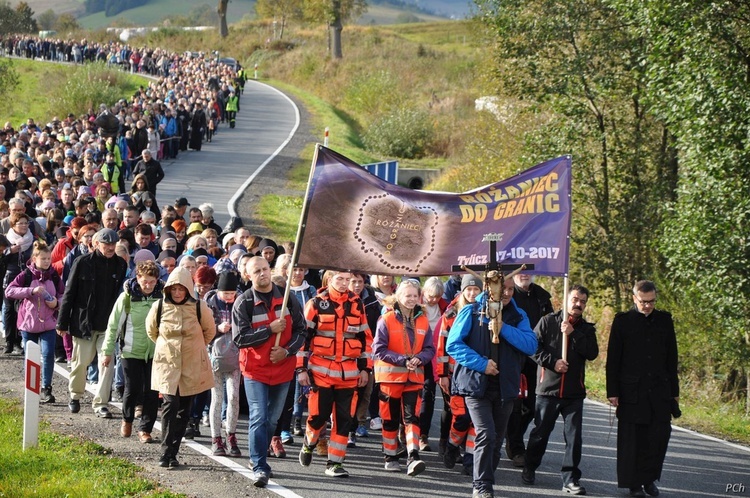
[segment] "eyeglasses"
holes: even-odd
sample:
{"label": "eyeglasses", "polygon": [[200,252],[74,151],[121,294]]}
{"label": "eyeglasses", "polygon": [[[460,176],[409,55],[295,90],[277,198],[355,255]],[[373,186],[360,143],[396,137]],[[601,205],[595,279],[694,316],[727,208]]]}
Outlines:
{"label": "eyeglasses", "polygon": [[655,297],[653,300],[641,300],[640,298],[636,297],[636,300],[640,305],[645,306],[647,305],[654,306],[657,301]]}

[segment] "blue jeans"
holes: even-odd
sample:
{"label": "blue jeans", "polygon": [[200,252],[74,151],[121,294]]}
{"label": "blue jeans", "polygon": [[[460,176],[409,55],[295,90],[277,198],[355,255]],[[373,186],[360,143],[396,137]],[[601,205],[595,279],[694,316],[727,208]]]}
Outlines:
{"label": "blue jeans", "polygon": [[269,444],[283,409],[290,383],[286,382],[278,385],[269,385],[244,377],[244,383],[249,412],[248,431],[249,455],[253,465],[253,472],[264,471],[270,473],[271,469],[267,462],[267,452]]}
{"label": "blue jeans", "polygon": [[54,367],[55,351],[56,334],[55,329],[39,333],[32,333],[21,330],[22,342],[24,349],[27,341],[31,341],[40,345],[41,356],[42,366],[41,364],[42,387],[50,387],[51,385]]}
{"label": "blue jeans", "polygon": [[502,400],[500,391],[487,390],[483,398],[469,396],[465,397],[466,406],[476,430],[474,456],[473,487],[478,493],[487,492],[492,493],[495,480],[494,474],[500,462],[501,448],[507,426],[514,404],[514,398]]}

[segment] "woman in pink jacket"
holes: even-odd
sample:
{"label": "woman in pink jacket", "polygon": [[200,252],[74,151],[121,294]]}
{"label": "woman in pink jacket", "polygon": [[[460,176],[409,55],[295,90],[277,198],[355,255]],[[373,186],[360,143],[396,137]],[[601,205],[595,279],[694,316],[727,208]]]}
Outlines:
{"label": "woman in pink jacket", "polygon": [[17,326],[22,336],[23,348],[29,340],[40,345],[42,360],[42,381],[41,403],[54,403],[55,399],[51,391],[51,384],[53,372],[55,351],[57,312],[64,288],[60,277],[51,265],[51,251],[45,242],[38,240],[33,243],[31,259],[27,266],[8,286],[5,291],[7,299],[20,300],[17,318]]}

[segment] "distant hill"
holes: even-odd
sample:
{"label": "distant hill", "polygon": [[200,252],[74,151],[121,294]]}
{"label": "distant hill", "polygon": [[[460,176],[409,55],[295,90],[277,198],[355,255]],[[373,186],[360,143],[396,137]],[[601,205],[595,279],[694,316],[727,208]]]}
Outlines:
{"label": "distant hill", "polygon": [[[81,25],[88,29],[96,29],[110,26],[114,23],[138,25],[142,26],[159,24],[165,16],[186,15],[203,9],[215,12],[219,0],[150,0],[146,5],[125,11],[113,17],[106,17],[103,12],[85,16],[83,0],[25,0],[37,16],[50,8],[57,14],[72,13],[77,16]],[[432,21],[448,18],[464,18],[470,14],[473,3],[469,0],[370,0],[368,11],[356,23],[361,24],[391,24],[409,21]],[[228,5],[228,17],[230,23],[245,17],[253,18],[255,0],[231,0]],[[11,5],[16,5],[19,0],[11,0]]]}

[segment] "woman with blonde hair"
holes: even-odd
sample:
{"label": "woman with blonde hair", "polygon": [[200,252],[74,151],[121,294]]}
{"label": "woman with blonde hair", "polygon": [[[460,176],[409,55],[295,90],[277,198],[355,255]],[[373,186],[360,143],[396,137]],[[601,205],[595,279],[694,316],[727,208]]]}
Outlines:
{"label": "woman with blonde hair", "polygon": [[375,382],[380,383],[380,414],[382,421],[383,450],[385,455],[385,471],[400,472],[398,440],[399,426],[404,423],[408,456],[407,475],[415,476],[424,471],[425,465],[419,454],[419,438],[420,434],[419,417],[422,390],[425,382],[424,366],[431,361],[435,353],[431,331],[427,317],[419,303],[420,297],[419,283],[411,278],[401,282],[393,296],[388,298],[393,308],[382,316],[378,323],[372,348],[374,360]]}

